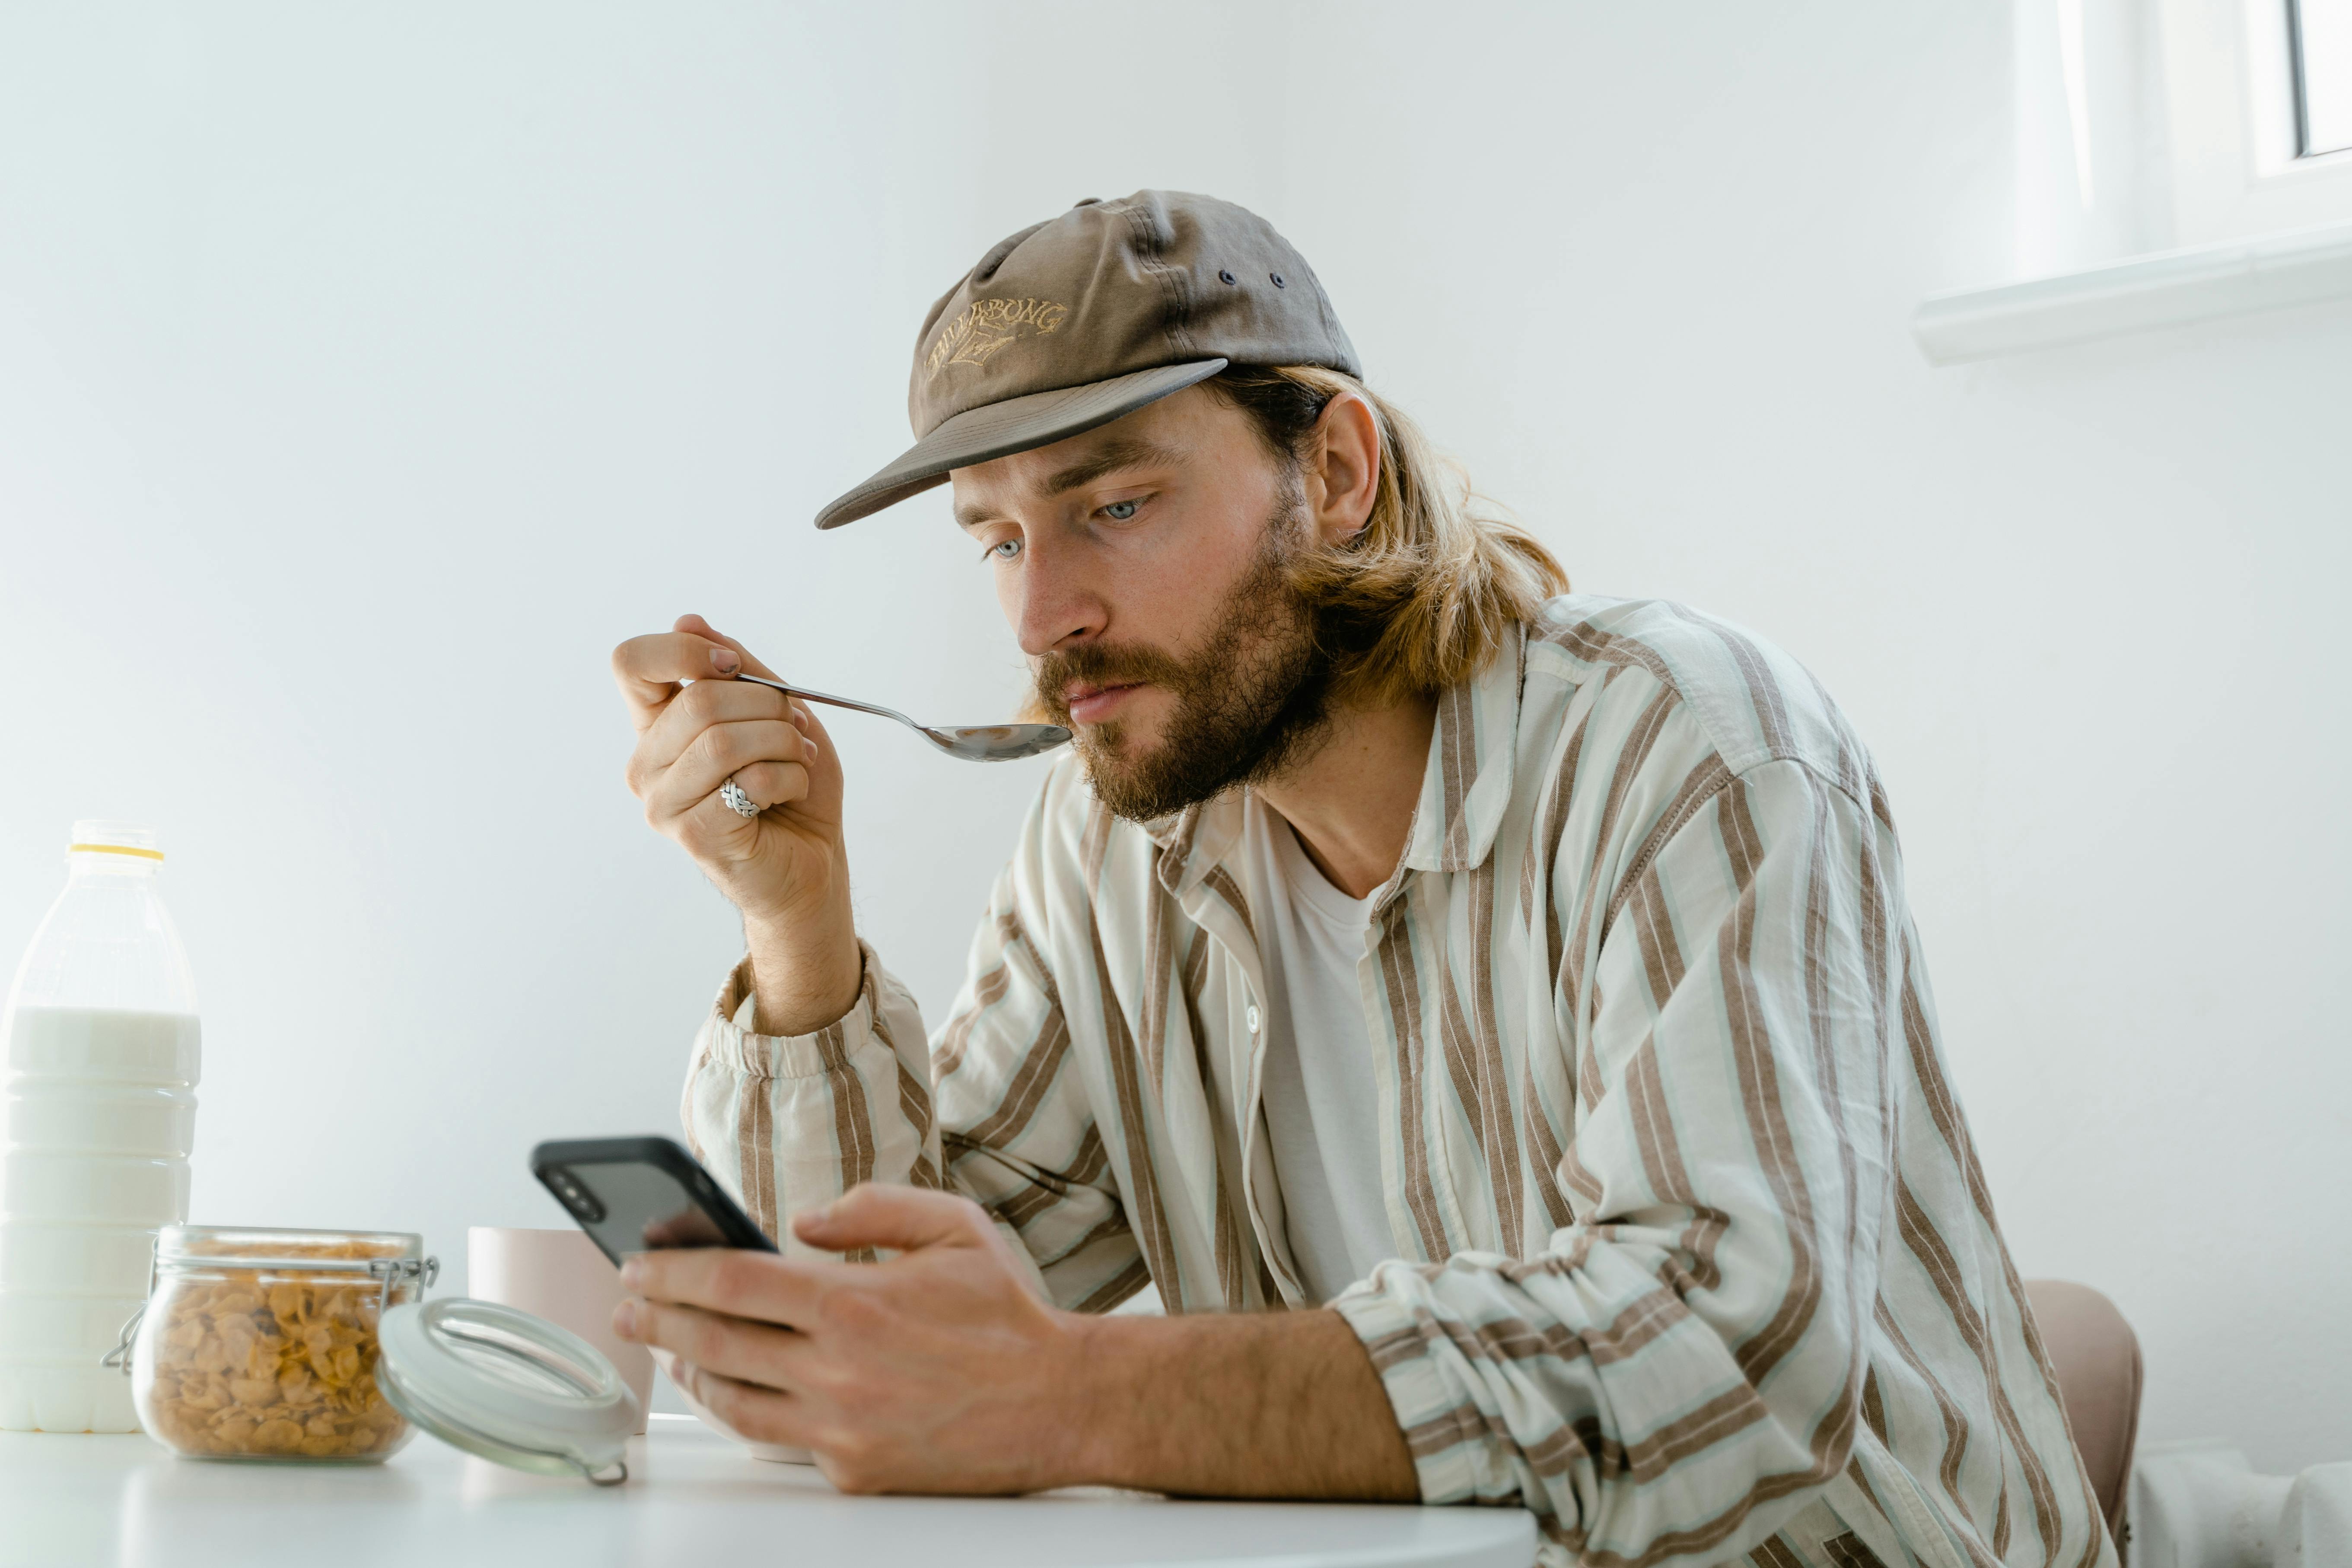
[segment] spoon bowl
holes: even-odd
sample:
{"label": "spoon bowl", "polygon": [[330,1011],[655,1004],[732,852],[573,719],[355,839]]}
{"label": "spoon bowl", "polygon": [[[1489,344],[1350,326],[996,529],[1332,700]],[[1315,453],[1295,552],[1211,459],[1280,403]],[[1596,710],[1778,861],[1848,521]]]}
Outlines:
{"label": "spoon bowl", "polygon": [[1035,723],[1010,723],[978,727],[917,726],[918,731],[941,751],[962,760],[982,762],[1017,760],[1060,747],[1072,738],[1070,731],[1058,726]]}
{"label": "spoon bowl", "polygon": [[889,718],[917,731],[945,753],[970,762],[997,762],[1021,759],[1059,747],[1073,739],[1070,731],[1058,725],[1031,723],[1004,723],[984,726],[924,726],[890,709],[819,692],[739,671],[732,679],[762,685],[800,699]]}

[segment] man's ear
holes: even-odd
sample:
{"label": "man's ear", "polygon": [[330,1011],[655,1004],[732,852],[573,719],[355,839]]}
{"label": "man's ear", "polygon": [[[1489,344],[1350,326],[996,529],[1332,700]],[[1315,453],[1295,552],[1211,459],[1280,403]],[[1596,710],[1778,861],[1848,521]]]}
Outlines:
{"label": "man's ear", "polygon": [[1331,398],[1319,416],[1315,439],[1303,478],[1306,503],[1318,537],[1327,543],[1350,539],[1367,526],[1376,500],[1380,478],[1381,445],[1376,416],[1366,399],[1356,393],[1341,393]]}

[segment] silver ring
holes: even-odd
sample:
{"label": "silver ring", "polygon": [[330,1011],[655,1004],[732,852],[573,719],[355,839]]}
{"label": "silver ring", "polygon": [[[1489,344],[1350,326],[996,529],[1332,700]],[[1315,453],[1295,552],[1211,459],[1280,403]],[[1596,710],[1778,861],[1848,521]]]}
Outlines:
{"label": "silver ring", "polygon": [[723,803],[738,815],[746,818],[757,818],[764,808],[753,802],[730,775],[718,792]]}

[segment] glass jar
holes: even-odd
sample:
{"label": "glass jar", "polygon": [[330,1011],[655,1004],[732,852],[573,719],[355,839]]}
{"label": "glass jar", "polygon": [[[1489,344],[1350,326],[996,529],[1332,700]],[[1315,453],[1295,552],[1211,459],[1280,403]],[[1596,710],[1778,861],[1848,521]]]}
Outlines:
{"label": "glass jar", "polygon": [[405,1444],[412,1426],[384,1397],[376,1382],[380,1319],[391,1308],[419,1300],[437,1275],[437,1260],[424,1257],[417,1235],[172,1226],[157,1237],[151,1293],[140,1317],[124,1330],[133,1405],[142,1428],[157,1442],[190,1457],[329,1463],[379,1462]]}

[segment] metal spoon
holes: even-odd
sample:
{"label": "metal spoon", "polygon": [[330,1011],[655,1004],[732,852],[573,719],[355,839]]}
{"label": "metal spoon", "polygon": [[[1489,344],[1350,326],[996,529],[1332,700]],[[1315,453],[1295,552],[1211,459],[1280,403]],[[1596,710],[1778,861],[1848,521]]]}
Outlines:
{"label": "metal spoon", "polygon": [[1073,739],[1069,730],[1050,724],[1013,723],[969,727],[925,727],[892,710],[841,697],[824,694],[740,671],[732,679],[761,684],[801,699],[888,718],[913,729],[948,754],[966,761],[992,762],[1023,759],[1060,746]]}

